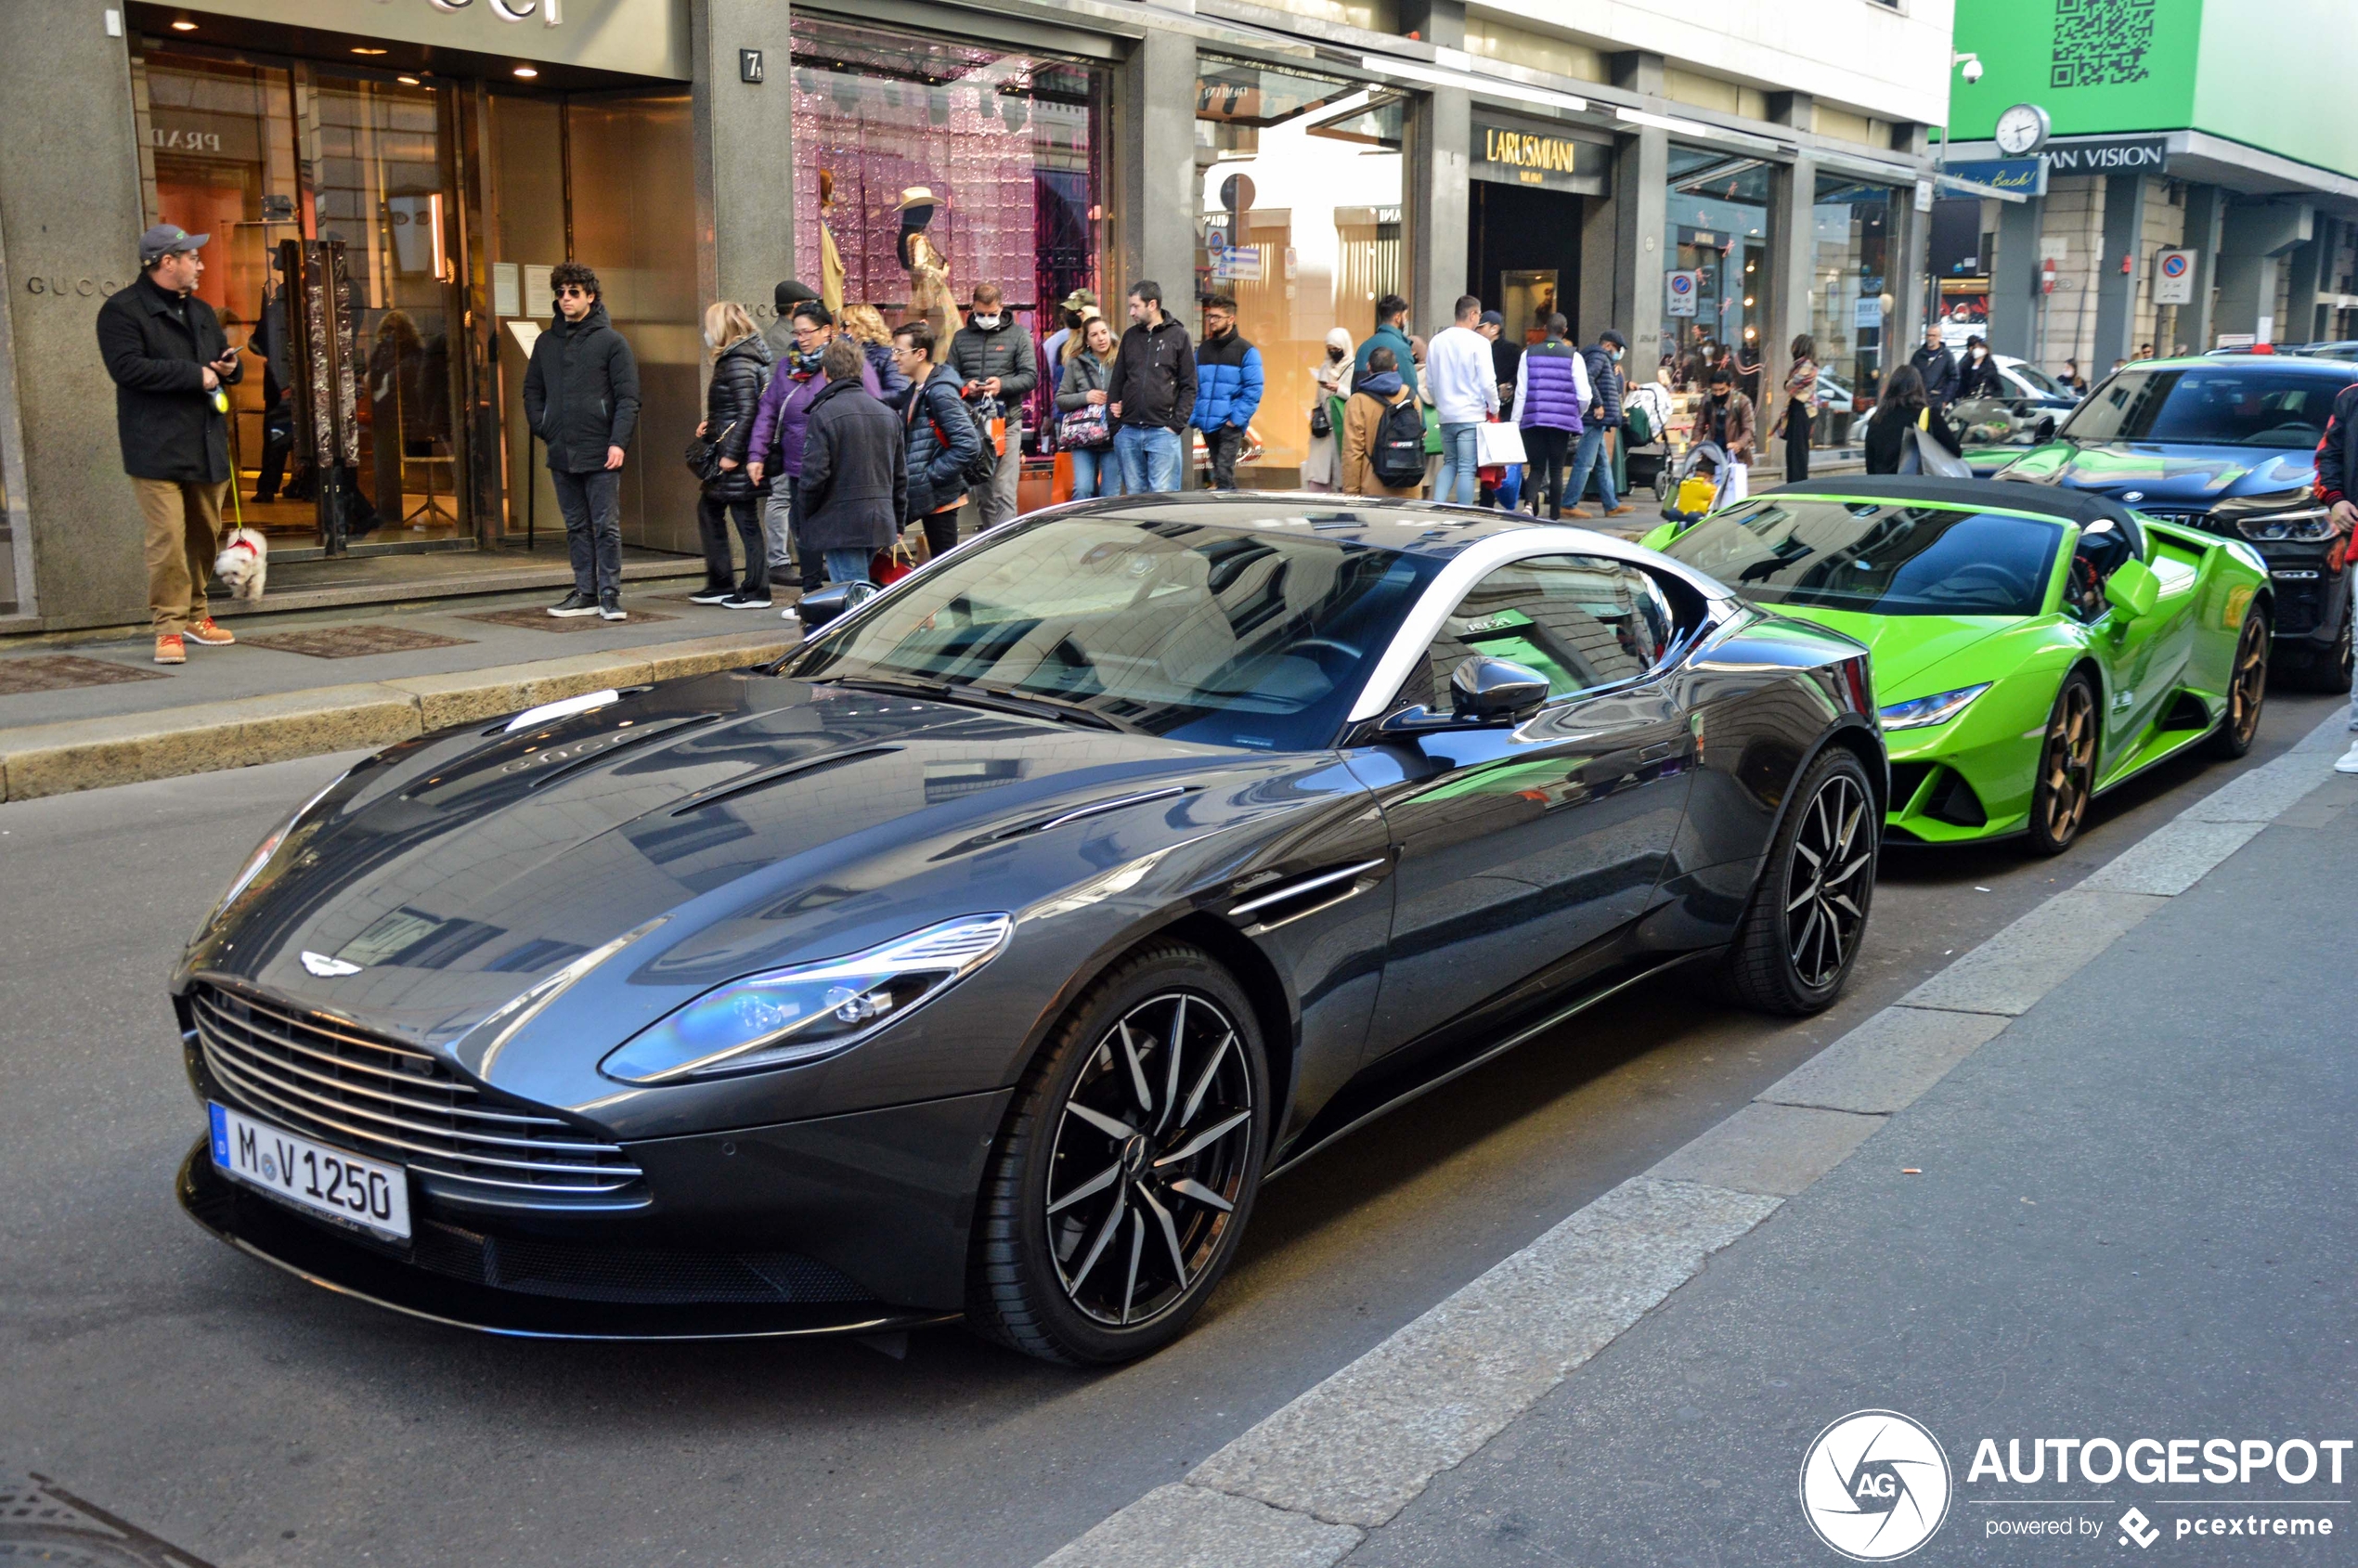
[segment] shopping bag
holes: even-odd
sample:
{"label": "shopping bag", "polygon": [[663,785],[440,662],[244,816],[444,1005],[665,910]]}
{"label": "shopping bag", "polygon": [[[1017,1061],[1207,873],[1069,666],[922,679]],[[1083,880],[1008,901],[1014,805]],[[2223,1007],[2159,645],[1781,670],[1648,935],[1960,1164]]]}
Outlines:
{"label": "shopping bag", "polygon": [[1508,422],[1484,422],[1476,425],[1477,438],[1477,465],[1484,467],[1509,464],[1522,464],[1528,460],[1520,427]]}
{"label": "shopping bag", "polygon": [[1722,466],[1717,497],[1713,504],[1715,509],[1743,500],[1748,493],[1748,465],[1731,462]]}

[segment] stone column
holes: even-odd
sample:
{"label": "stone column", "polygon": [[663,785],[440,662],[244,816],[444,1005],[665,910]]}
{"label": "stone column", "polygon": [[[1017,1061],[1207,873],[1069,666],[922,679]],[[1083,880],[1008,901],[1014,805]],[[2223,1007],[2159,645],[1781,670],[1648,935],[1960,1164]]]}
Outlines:
{"label": "stone column", "polygon": [[[1884,325],[1879,373],[1885,376],[1909,358],[1924,333],[1930,285],[1928,271],[1930,212],[1917,210],[1913,180],[1896,189],[1891,240],[1892,252],[1884,292],[1892,297],[1893,307]],[[1895,135],[1895,150],[1920,157],[1928,150],[1928,132],[1924,125],[1906,126],[1904,139]]]}
{"label": "stone column", "polygon": [[[42,4],[0,4],[0,143],[16,150],[0,161],[0,231],[6,234],[11,364],[0,360],[0,373],[9,374],[23,446],[23,496],[10,495],[11,510],[31,530],[32,581],[14,585],[18,607],[51,628],[145,622],[147,597],[141,525],[112,428],[114,390],[96,350],[95,319],[103,299],[137,277],[136,239],[148,223],[137,178],[139,158],[126,39],[108,32],[107,18],[122,11],[95,0],[46,0]],[[45,156],[31,149],[53,148],[70,127],[71,147]]]}
{"label": "stone column", "polygon": [[1471,203],[1468,187],[1471,98],[1464,90],[1438,87],[1414,103],[1408,142],[1408,176],[1405,183],[1406,222],[1411,254],[1408,297],[1412,331],[1427,339],[1453,323],[1456,299],[1467,292]]}
{"label": "stone column", "polygon": [[[1612,322],[1628,338],[1627,373],[1634,380],[1652,380],[1663,349],[1665,291],[1668,140],[1665,131],[1640,125],[1617,147],[1613,171],[1613,298]],[[1629,91],[1658,95],[1663,85],[1663,56],[1634,50],[1611,57],[1614,85]]]}
{"label": "stone column", "polygon": [[[1771,165],[1768,218],[1767,277],[1756,293],[1766,304],[1761,348],[1763,369],[1761,418],[1764,431],[1773,425],[1783,402],[1782,376],[1790,362],[1789,346],[1794,336],[1812,331],[1811,288],[1814,273],[1814,210],[1818,163],[1813,154],[1804,148],[1790,164]],[[1776,123],[1802,130],[1810,128],[1813,106],[1811,95],[1794,92],[1771,96],[1768,117]]]}
{"label": "stone column", "polygon": [[[1117,76],[1110,200],[1111,233],[1102,308],[1118,334],[1128,328],[1126,292],[1135,281],[1153,280],[1160,286],[1164,309],[1192,326],[1202,182],[1194,147],[1197,70],[1195,40],[1187,34],[1148,28],[1135,45]],[[1199,486],[1188,435],[1182,434],[1181,486],[1187,490]]]}
{"label": "stone column", "polygon": [[[817,179],[816,172],[799,167],[792,152],[789,8],[771,0],[691,0],[692,107],[697,186],[699,298],[704,302],[732,298],[746,305],[761,325],[774,318],[773,285],[795,275],[794,179]],[[740,50],[760,50],[764,80],[757,84],[741,80]],[[802,280],[816,290],[822,283],[816,276]]]}
{"label": "stone column", "polygon": [[2213,185],[2196,185],[2187,188],[2183,245],[2194,253],[2190,305],[2181,307],[2182,332],[2191,352],[2203,353],[2213,344],[2213,300],[2227,192]]}
{"label": "stone column", "polygon": [[2116,359],[2126,359],[2136,351],[2136,291],[2139,266],[2144,264],[2144,175],[2131,174],[2105,176],[2103,253],[2097,258],[2096,279],[2098,296],[2094,341],[2085,372],[2092,383],[2108,372]]}
{"label": "stone column", "polygon": [[2326,235],[2331,220],[2313,224],[2313,238],[2289,252],[2284,261],[2289,279],[2285,320],[2277,324],[2275,337],[2277,342],[2298,343],[2313,341],[2320,336],[2317,321],[2319,295],[2326,291],[2324,274],[2327,261]]}
{"label": "stone column", "polygon": [[2039,244],[2044,223],[2044,197],[2032,197],[2019,204],[1999,202],[1997,247],[1990,276],[1991,291],[1989,344],[1992,352],[2029,359],[2037,355],[2037,323],[2041,305]]}
{"label": "stone column", "polygon": [[2314,235],[2314,210],[2307,201],[2235,201],[2229,205],[2222,222],[2217,273],[2219,292],[2213,327],[2220,333],[2250,333],[2271,342],[2282,336],[2286,326],[2274,319],[2279,270],[2287,254],[2310,242]]}

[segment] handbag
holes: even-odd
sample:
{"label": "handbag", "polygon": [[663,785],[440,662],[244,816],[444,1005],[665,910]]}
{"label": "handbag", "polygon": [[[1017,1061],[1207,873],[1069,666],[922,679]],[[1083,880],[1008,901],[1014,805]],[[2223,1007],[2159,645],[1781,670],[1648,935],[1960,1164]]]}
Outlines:
{"label": "handbag", "polygon": [[916,564],[901,538],[897,534],[891,545],[875,551],[870,564],[870,579],[880,587],[887,587],[907,577],[915,569]]}
{"label": "handbag", "polygon": [[1112,435],[1106,405],[1095,404],[1059,413],[1056,425],[1056,444],[1062,450],[1101,449],[1111,446]]}
{"label": "handbag", "polygon": [[1927,408],[1917,425],[1906,431],[1917,466],[1911,469],[1908,465],[1909,452],[1901,455],[1900,472],[1955,478],[1972,478],[1973,474],[1970,465],[1960,457],[1952,454],[1924,429],[1932,411]]}
{"label": "handbag", "polygon": [[1327,399],[1322,396],[1315,401],[1310,413],[1309,433],[1312,440],[1327,439],[1334,434]]}
{"label": "handbag", "polygon": [[1526,463],[1528,459],[1520,426],[1509,422],[1491,421],[1477,424],[1477,467],[1483,467]]}
{"label": "handbag", "polygon": [[732,420],[714,436],[698,435],[691,438],[684,452],[684,461],[689,470],[703,485],[716,482],[723,473],[719,466],[723,443],[737,421]]}

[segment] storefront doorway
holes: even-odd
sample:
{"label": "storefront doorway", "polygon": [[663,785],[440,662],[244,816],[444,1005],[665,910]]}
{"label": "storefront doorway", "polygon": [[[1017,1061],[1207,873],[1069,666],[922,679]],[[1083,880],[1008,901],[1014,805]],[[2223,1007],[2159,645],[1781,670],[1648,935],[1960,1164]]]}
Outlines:
{"label": "storefront doorway", "polygon": [[1747,394],[1757,399],[1763,367],[1777,349],[1760,340],[1769,295],[1768,234],[1768,167],[1757,158],[1674,146],[1669,153],[1666,313],[1681,364],[1680,379],[1690,379],[1723,356],[1734,359]]}
{"label": "storefront doorway", "polygon": [[1470,188],[1469,291],[1504,316],[1503,340],[1524,343],[1541,341],[1548,315],[1562,314],[1576,342],[1610,323],[1580,320],[1582,229],[1588,199],[1604,195],[1612,151],[1609,142],[1568,136],[1561,128],[1477,114],[1473,120]]}
{"label": "storefront doorway", "polygon": [[[346,552],[453,587],[447,553],[527,546],[563,551],[563,525],[521,408],[528,340],[553,314],[548,269],[572,258],[599,270],[609,313],[631,343],[642,374],[640,458],[626,468],[621,515],[626,544],[665,551],[694,551],[693,486],[677,463],[650,460],[697,421],[698,386],[692,147],[685,90],[545,94],[461,79],[195,45],[147,45],[132,55],[148,216],[211,235],[201,289],[249,368],[232,396],[231,439],[240,519],[271,538],[274,585],[301,583],[303,564]],[[322,321],[342,339],[330,356],[291,308],[284,262],[319,242],[340,248],[344,288]],[[357,443],[321,445],[295,433],[298,382],[339,394]],[[343,520],[343,542],[323,526],[332,510]],[[321,491],[342,491],[342,508],[322,507]]]}

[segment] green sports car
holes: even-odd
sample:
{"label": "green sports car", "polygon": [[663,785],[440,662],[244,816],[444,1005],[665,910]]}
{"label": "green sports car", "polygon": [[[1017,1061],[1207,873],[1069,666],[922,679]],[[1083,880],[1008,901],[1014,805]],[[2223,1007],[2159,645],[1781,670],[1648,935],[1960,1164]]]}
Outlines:
{"label": "green sports car", "polygon": [[1722,581],[1746,599],[1838,630],[1867,644],[1892,771],[1887,836],[1941,845],[2022,834],[2042,853],[2058,853],[2076,838],[2093,796],[2195,745],[2229,758],[2249,749],[2263,702],[2271,619],[2269,576],[2250,546],[2143,517],[2107,498],[2017,482],[1875,476],[1807,482],[1756,496],[1683,527],[1665,524],[1644,542]]}

